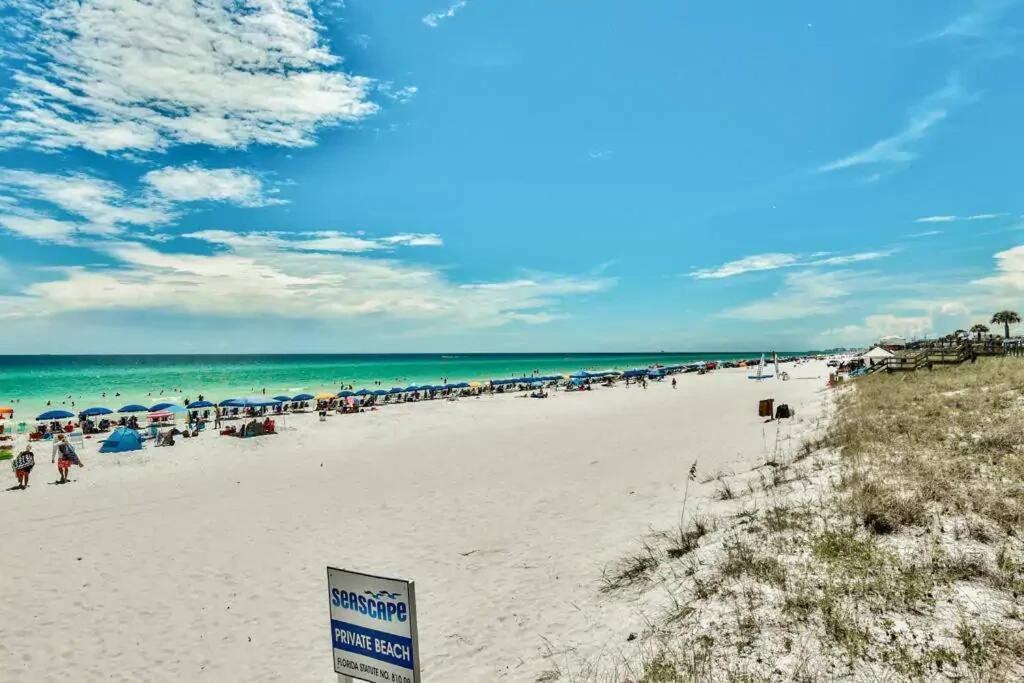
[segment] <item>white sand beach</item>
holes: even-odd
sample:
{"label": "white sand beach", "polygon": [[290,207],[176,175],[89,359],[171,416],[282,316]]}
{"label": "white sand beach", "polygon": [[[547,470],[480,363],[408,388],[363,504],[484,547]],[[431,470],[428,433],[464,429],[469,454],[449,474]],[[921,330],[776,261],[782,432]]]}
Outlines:
{"label": "white sand beach", "polygon": [[[0,492],[4,529],[0,611],[0,678],[6,681],[333,681],[325,571],[327,565],[416,580],[424,681],[533,681],[544,668],[548,648],[586,658],[622,647],[630,633],[644,628],[643,617],[627,598],[600,593],[601,568],[633,550],[650,525],[669,528],[679,517],[687,470],[695,459],[702,476],[723,469],[742,472],[764,462],[779,437],[795,445],[823,410],[827,369],[822,361],[787,366],[791,380],[750,381],[744,368],[678,376],[678,390],[665,382],[573,393],[554,392],[547,401],[499,396],[383,407],[375,412],[331,417],[322,424],[314,414],[289,417],[282,434],[241,440],[208,433],[170,448],[148,448],[134,453],[99,455],[93,442],[82,453],[86,468],[72,470],[72,483],[57,487],[48,448],[39,447],[30,489]],[[765,424],[757,415],[757,400],[768,396],[795,408],[795,419]],[[712,499],[714,484],[691,484],[690,508]],[[8,467],[4,489],[15,484]]]}

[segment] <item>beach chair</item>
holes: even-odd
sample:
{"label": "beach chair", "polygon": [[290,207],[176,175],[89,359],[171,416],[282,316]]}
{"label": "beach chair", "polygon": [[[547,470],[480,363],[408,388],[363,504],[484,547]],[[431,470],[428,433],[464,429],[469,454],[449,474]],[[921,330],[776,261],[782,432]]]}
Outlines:
{"label": "beach chair", "polygon": [[84,448],[85,443],[84,442],[83,432],[75,430],[67,434],[66,439],[74,446],[80,446]]}

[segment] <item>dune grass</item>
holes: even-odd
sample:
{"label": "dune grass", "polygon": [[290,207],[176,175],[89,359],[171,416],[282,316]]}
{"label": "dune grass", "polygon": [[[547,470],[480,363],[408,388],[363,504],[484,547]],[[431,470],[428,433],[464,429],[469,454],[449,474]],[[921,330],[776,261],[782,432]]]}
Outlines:
{"label": "dune grass", "polygon": [[831,424],[782,458],[771,453],[771,468],[748,478],[746,491],[721,475],[704,479],[717,506],[732,506],[730,515],[655,537],[602,588],[612,594],[628,585],[655,595],[668,591],[673,597],[664,622],[649,629],[637,663],[571,680],[666,681],[701,680],[816,680],[820,678],[1022,680],[1024,671],[1024,358],[992,358],[969,364],[914,373],[866,376],[838,394]]}

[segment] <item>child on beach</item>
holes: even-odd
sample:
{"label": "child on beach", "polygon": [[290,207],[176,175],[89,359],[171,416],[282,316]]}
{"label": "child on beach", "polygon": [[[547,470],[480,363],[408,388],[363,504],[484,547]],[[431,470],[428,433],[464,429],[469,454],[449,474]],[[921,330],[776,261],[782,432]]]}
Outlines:
{"label": "child on beach", "polygon": [[23,490],[29,486],[29,475],[34,466],[34,455],[30,446],[26,446],[25,450],[20,453],[12,462],[12,467],[14,470],[18,483],[19,488]]}
{"label": "child on beach", "polygon": [[51,458],[51,462],[56,461],[58,472],[60,476],[58,483],[67,483],[68,479],[68,472],[72,464],[76,464],[80,467],[84,466],[71,444],[67,442],[64,435],[60,434],[57,441],[54,446]]}

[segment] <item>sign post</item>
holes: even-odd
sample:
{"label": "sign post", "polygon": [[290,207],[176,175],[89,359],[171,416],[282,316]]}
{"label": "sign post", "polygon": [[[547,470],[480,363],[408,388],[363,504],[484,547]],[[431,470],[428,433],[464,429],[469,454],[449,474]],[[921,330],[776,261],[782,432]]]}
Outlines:
{"label": "sign post", "polygon": [[416,622],[414,583],[328,567],[327,572],[334,668],[340,683],[350,683],[353,679],[370,683],[420,683],[420,668]]}

